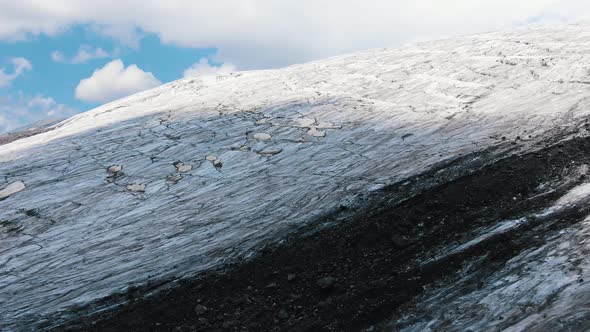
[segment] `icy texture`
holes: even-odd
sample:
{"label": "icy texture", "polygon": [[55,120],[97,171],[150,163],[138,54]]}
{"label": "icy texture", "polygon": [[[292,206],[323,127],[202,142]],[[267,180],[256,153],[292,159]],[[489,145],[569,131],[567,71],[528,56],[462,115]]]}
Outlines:
{"label": "icy texture", "polygon": [[7,326],[27,325],[36,320],[28,315],[51,314],[154,279],[189,276],[250,252],[256,245],[273,240],[353,199],[357,194],[377,189],[425,170],[436,163],[492,146],[510,147],[513,140],[524,148],[552,133],[569,130],[590,113],[590,29],[584,26],[559,27],[486,34],[427,43],[394,50],[374,50],[276,70],[247,72],[223,76],[181,80],[106,105],[64,121],[57,129],[0,146],[0,189],[21,182],[26,188],[0,201],[0,321]]}
{"label": "icy texture", "polygon": [[482,288],[461,297],[461,291],[453,287],[435,291],[419,303],[418,307],[423,312],[429,312],[422,318],[427,318],[402,329],[403,332],[422,331],[548,331],[587,331],[590,321],[590,296],[590,255],[590,245],[588,241],[590,237],[590,217],[583,222],[562,230],[559,235],[541,247],[528,250],[511,259],[505,267],[487,279]]}

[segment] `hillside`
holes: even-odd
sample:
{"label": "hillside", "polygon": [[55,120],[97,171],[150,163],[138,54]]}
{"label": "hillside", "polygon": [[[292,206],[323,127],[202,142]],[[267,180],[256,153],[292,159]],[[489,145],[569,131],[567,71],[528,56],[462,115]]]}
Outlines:
{"label": "hillside", "polygon": [[[404,327],[410,330],[525,328],[541,328],[564,318],[588,326],[588,312],[572,310],[588,305],[589,272],[585,243],[588,157],[587,127],[590,114],[590,28],[584,24],[523,29],[429,42],[396,49],[372,50],[279,69],[180,80],[119,100],[61,122],[50,130],[0,146],[0,328],[10,330],[50,329],[70,324],[80,327],[94,320],[110,329],[124,322],[131,328],[151,329],[240,327],[240,322],[251,329],[326,328]],[[168,300],[185,304],[182,309],[150,304],[152,292],[160,304]],[[257,303],[258,311],[250,312],[229,300],[243,297],[244,303]],[[125,305],[120,317],[111,310],[119,304]],[[247,289],[261,290],[250,300]],[[198,301],[213,301],[195,311]],[[202,297],[181,295],[188,289]],[[350,284],[363,291],[350,293]],[[290,284],[298,285],[297,292],[288,289]],[[308,297],[311,288],[321,290]],[[228,286],[224,297],[218,291]]]}

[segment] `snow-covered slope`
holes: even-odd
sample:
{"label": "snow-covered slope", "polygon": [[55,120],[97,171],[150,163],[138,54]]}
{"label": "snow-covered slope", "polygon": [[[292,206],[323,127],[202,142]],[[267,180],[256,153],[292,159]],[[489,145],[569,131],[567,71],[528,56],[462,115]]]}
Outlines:
{"label": "snow-covered slope", "polygon": [[547,137],[574,135],[590,111],[590,26],[572,25],[492,33],[420,44],[399,49],[373,50],[275,70],[246,72],[223,76],[180,80],[106,105],[64,121],[57,129],[0,146],[0,321],[6,327],[30,326],[39,316],[53,314],[151,280],[189,276],[232,260],[248,256],[257,245],[272,241],[344,205],[354,205],[357,196],[430,169],[434,164],[493,147],[496,153],[531,148]]}

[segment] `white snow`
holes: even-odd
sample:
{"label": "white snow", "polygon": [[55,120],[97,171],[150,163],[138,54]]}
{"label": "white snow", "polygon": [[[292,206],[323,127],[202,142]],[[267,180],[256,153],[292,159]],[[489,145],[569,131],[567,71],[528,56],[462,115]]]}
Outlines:
{"label": "white snow", "polygon": [[[34,315],[51,314],[75,304],[84,304],[150,279],[190,276],[248,254],[259,244],[275,240],[359,194],[424,171],[436,163],[495,146],[498,153],[510,148],[517,135],[523,138],[517,145],[525,149],[555,132],[574,132],[590,113],[590,92],[587,73],[590,68],[590,28],[580,25],[518,30],[437,41],[396,49],[372,50],[274,70],[237,73],[220,80],[206,77],[180,80],[100,107],[67,120],[51,131],[0,146],[0,178],[8,185],[24,180],[27,188],[0,201],[0,219],[23,225],[20,233],[0,228],[0,322],[12,327],[37,321]],[[173,164],[180,160],[191,168],[176,169]],[[21,212],[35,209],[35,217]]]}
{"label": "white snow", "polygon": [[563,206],[575,204],[590,197],[590,183],[585,183],[580,185],[573,188],[556,202],[556,205]]}

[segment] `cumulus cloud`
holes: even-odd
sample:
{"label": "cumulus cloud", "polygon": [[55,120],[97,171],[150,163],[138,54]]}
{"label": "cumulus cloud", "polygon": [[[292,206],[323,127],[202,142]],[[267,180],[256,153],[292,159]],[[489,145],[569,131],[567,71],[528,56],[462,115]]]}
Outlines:
{"label": "cumulus cloud", "polygon": [[52,98],[41,95],[36,95],[30,96],[20,92],[15,95],[8,95],[0,96],[0,133],[10,132],[29,124],[48,119],[56,120],[66,118],[78,113],[78,110],[66,106],[58,103]]}
{"label": "cumulus cloud", "polygon": [[197,62],[192,65],[184,71],[184,78],[192,77],[214,75],[223,74],[227,74],[236,71],[236,67],[229,63],[225,63],[220,66],[215,66],[211,64],[207,58],[202,58]]}
{"label": "cumulus cloud", "polygon": [[240,0],[195,1],[173,0],[159,1],[121,0],[56,0],[51,2],[36,0],[0,1],[0,39],[26,38],[31,35],[40,34],[56,35],[73,24],[88,24],[105,34],[119,39],[126,43],[137,44],[138,31],[157,34],[164,43],[188,47],[215,47],[219,49],[219,61],[235,63],[240,68],[273,67],[350,51],[376,47],[397,46],[405,42],[505,28],[530,22],[544,22],[546,18],[559,17],[563,22],[587,18],[590,11],[590,3],[585,0],[457,0],[450,1],[430,0],[370,0],[364,1],[316,0],[285,1],[267,0],[248,1]]}
{"label": "cumulus cloud", "polygon": [[75,94],[77,99],[89,102],[108,102],[134,93],[152,88],[162,83],[150,72],[145,72],[134,64],[125,67],[124,63],[119,58],[106,64],[105,66],[94,71],[91,77],[81,80],[76,88]]}
{"label": "cumulus cloud", "polygon": [[15,57],[10,59],[11,66],[11,70],[4,68],[0,68],[0,87],[2,87],[10,85],[12,81],[26,71],[32,70],[32,66],[30,62],[26,59],[21,57]]}

